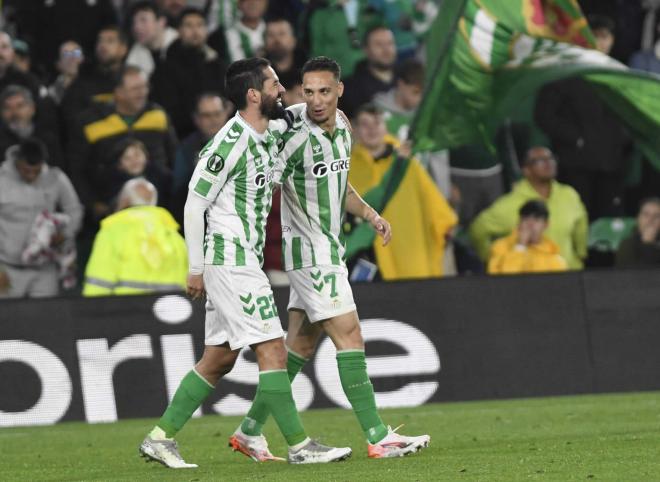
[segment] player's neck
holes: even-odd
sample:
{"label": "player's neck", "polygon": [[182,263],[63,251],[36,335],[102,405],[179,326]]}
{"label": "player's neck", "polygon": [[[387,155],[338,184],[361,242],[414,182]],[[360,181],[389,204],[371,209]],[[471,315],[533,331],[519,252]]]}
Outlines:
{"label": "player's neck", "polygon": [[319,124],[319,127],[330,134],[331,136],[334,134],[336,127],[336,122],[334,118],[333,118],[321,124]]}
{"label": "player's neck", "polygon": [[243,119],[248,124],[259,134],[263,134],[266,130],[268,126],[268,119],[259,112],[249,109],[241,110],[240,109],[239,114]]}

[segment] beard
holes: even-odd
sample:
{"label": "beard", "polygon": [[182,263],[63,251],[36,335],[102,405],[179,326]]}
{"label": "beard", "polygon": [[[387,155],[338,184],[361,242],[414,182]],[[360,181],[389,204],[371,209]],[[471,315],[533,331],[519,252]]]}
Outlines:
{"label": "beard", "polygon": [[263,96],[262,101],[260,107],[261,114],[267,118],[272,120],[284,118],[285,114],[285,110],[281,101],[281,96],[275,97]]}
{"label": "beard", "polygon": [[289,52],[287,51],[282,47],[278,45],[268,52],[268,56],[272,62],[279,62],[283,60],[288,56]]}
{"label": "beard", "polygon": [[34,131],[34,125],[31,123],[25,123],[18,121],[10,122],[6,124],[8,129],[18,137],[21,139],[26,139],[32,135]]}

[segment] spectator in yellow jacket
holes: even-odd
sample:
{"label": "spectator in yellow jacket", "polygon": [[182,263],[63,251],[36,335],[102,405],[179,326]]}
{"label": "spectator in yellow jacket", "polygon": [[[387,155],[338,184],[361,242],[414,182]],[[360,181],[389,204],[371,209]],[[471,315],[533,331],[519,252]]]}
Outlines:
{"label": "spectator in yellow jacket", "polygon": [[358,140],[352,151],[349,181],[356,191],[375,206],[380,206],[383,217],[390,221],[393,231],[392,241],[385,248],[376,238],[372,244],[380,274],[384,280],[437,277],[441,277],[446,238],[457,223],[457,217],[427,172],[417,160],[410,157],[410,147],[401,146],[397,139],[388,135],[383,112],[372,104],[368,104],[358,110],[354,120],[355,133]]}
{"label": "spectator in yellow jacket", "polygon": [[135,178],[125,184],[120,193],[116,212],[102,221],[100,230],[96,236],[89,261],[86,267],[83,295],[90,296],[137,294],[155,292],[185,290],[188,269],[186,245],[178,230],[178,224],[167,210],[157,206],[157,192],[154,186],[143,178]]}
{"label": "spectator in yellow jacket", "polygon": [[548,148],[536,146],[528,150],[521,167],[524,178],[515,184],[510,192],[500,197],[489,207],[480,213],[472,223],[469,229],[470,240],[482,260],[487,261],[492,241],[510,233],[517,225],[519,208],[529,200],[544,200],[549,212],[549,223],[546,235],[559,246],[560,252],[571,270],[582,269],[587,252],[588,215],[578,193],[571,187],[556,181],[557,164],[553,154]]}
{"label": "spectator in yellow jacket", "polygon": [[496,241],[492,246],[488,266],[488,274],[508,274],[559,271],[564,271],[568,269],[566,262],[559,253],[559,246],[544,235],[548,225],[549,212],[544,202],[536,199],[525,203],[519,211],[520,220],[516,229],[509,235]]}

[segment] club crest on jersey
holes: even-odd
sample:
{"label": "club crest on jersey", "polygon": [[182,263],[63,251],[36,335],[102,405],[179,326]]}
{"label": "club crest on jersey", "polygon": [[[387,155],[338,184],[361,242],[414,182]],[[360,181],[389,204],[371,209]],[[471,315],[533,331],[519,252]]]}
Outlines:
{"label": "club crest on jersey", "polygon": [[320,152],[321,150],[321,145],[317,144],[313,146],[313,152],[316,154]]}
{"label": "club crest on jersey", "polygon": [[214,153],[209,158],[207,162],[207,170],[212,173],[217,174],[223,169],[225,162],[224,158],[218,154]]}
{"label": "club crest on jersey", "polygon": [[334,160],[328,164],[322,161],[315,163],[312,167],[312,173],[315,177],[319,178],[326,177],[330,173],[336,173],[342,171],[348,171],[350,168],[350,161],[349,157],[344,159],[340,159]]}

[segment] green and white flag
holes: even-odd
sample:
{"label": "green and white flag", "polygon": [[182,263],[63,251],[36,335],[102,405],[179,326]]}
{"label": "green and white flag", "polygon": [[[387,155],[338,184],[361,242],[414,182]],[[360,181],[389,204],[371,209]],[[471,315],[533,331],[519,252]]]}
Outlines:
{"label": "green and white flag", "polygon": [[425,97],[413,125],[412,136],[418,149],[447,148],[476,143],[488,143],[499,125],[522,99],[532,94],[545,83],[576,75],[586,79],[601,97],[619,116],[645,148],[660,151],[660,77],[632,70],[613,59],[591,48],[593,37],[576,0],[458,0],[443,2],[427,43],[428,61],[428,76]]}

